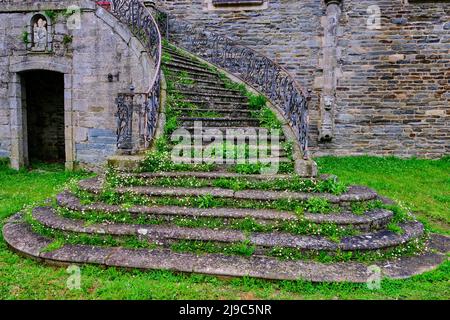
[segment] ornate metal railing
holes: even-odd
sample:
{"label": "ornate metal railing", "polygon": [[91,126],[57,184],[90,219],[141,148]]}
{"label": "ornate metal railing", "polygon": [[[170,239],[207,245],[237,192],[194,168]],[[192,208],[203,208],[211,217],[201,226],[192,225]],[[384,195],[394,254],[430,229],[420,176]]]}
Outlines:
{"label": "ornate metal railing", "polygon": [[134,153],[148,148],[156,130],[158,116],[158,112],[160,105],[162,37],[157,23],[150,12],[140,0],[111,0],[110,12],[120,21],[128,26],[131,31],[140,41],[144,46],[149,55],[155,63],[155,75],[150,81],[149,87],[147,91],[143,93],[134,93],[134,87],[130,88],[130,92],[119,94],[116,100],[117,104],[117,147],[123,153]]}
{"label": "ornate metal railing", "polygon": [[179,20],[157,8],[153,8],[156,12],[157,20],[162,30],[166,30],[163,35],[176,45],[231,73],[250,85],[263,94],[275,105],[279,106],[293,129],[301,147],[304,159],[309,158],[308,145],[308,131],[309,127],[308,104],[310,100],[310,91],[305,91],[284,68],[267,57],[225,36],[209,30],[206,26],[200,29],[184,21]]}

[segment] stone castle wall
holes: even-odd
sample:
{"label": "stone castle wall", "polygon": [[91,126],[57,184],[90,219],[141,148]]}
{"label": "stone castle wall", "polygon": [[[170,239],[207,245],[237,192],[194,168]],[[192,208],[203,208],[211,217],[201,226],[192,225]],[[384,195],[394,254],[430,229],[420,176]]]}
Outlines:
{"label": "stone castle wall", "polygon": [[[14,87],[14,75],[18,74],[20,80],[20,72],[15,71],[23,66],[32,65],[34,69],[45,69],[49,70],[62,69],[64,74],[65,92],[66,148],[72,149],[73,157],[67,161],[90,167],[103,165],[107,157],[116,153],[116,121],[115,114],[117,110],[115,100],[119,92],[129,92],[130,84],[134,85],[136,92],[143,92],[147,90],[153,71],[153,63],[139,42],[131,34],[127,27],[119,23],[117,19],[101,8],[96,8],[94,1],[41,1],[39,9],[32,4],[19,7],[12,5],[8,8],[0,6],[0,157],[14,157],[14,149],[11,145],[12,133],[17,129],[11,113],[11,91]],[[51,52],[43,53],[35,53],[27,51],[23,35],[32,16],[39,12],[53,12],[53,47]],[[63,14],[67,6],[73,4],[82,7],[80,28],[71,29],[67,27],[67,17]],[[113,75],[112,82],[108,78],[109,74]]]}
{"label": "stone castle wall", "polygon": [[[450,84],[450,5],[442,2],[429,2],[425,3],[402,0],[344,0],[337,30],[336,103],[334,114],[334,139],[330,142],[319,142],[320,102],[323,86],[323,43],[326,6],[322,0],[269,0],[266,10],[240,10],[234,7],[223,10],[207,10],[208,0],[158,0],[157,4],[176,17],[190,22],[194,25],[221,33],[264,54],[287,69],[304,87],[313,89],[313,97],[310,108],[311,122],[310,144],[314,155],[357,155],[361,154],[411,156],[435,158],[450,153]],[[368,29],[370,14],[367,9],[372,5],[377,5],[381,10],[381,29]]]}

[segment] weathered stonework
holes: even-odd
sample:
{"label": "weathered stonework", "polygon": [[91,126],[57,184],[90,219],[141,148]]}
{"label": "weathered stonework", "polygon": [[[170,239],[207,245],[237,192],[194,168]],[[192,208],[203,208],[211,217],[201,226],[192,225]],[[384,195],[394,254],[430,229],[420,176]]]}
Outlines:
{"label": "weathered stonework", "polygon": [[[46,70],[64,73],[64,111],[66,159],[66,166],[70,168],[78,164],[84,167],[94,168],[103,165],[108,157],[116,153],[116,107],[115,100],[119,92],[128,92],[132,84],[137,92],[145,92],[148,88],[150,79],[153,73],[153,64],[140,43],[125,26],[105,10],[96,6],[94,1],[71,1],[69,4],[65,1],[29,1],[28,5],[23,1],[0,6],[0,97],[0,157],[11,157],[12,167],[19,167],[27,163],[27,144],[24,139],[26,111],[22,110],[23,72],[31,70]],[[25,34],[33,16],[38,13],[44,14],[52,12],[52,50],[44,52],[31,52]],[[73,25],[72,16],[64,14],[68,5],[75,5],[81,8],[79,26]]]}
{"label": "weathered stonework", "polygon": [[[449,70],[450,58],[450,46],[449,25],[450,8],[446,2],[424,3],[399,0],[343,0],[340,6],[342,12],[335,30],[335,66],[328,67],[330,62],[326,49],[326,39],[323,21],[326,17],[325,1],[317,0],[269,0],[267,9],[244,11],[237,7],[233,10],[204,10],[204,0],[158,0],[157,4],[175,17],[188,21],[194,25],[221,33],[264,54],[287,69],[303,86],[314,90],[310,110],[311,123],[310,144],[314,155],[357,155],[364,154],[429,157],[435,158],[449,153],[450,146]],[[381,11],[381,29],[370,28],[373,11],[367,10],[375,4]],[[320,126],[330,121],[333,137],[319,141]],[[335,100],[325,101],[331,85],[336,87],[331,89],[331,97],[335,96]],[[325,106],[332,104],[333,113],[327,115]],[[335,8],[340,1],[326,1]]]}

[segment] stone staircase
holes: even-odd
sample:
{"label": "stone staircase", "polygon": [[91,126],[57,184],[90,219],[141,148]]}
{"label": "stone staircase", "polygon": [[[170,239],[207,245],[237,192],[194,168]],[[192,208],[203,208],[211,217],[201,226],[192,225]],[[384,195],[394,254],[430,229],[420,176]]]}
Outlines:
{"label": "stone staircase", "polygon": [[[3,227],[3,236],[12,249],[24,255],[52,264],[90,264],[147,270],[158,269],[223,276],[248,276],[269,279],[290,280],[366,282],[372,274],[368,266],[378,265],[383,276],[393,278],[404,278],[432,269],[445,260],[449,245],[447,238],[427,235],[422,225],[399,207],[369,188],[358,186],[346,186],[332,176],[300,177],[292,169],[293,155],[289,148],[276,145],[275,153],[286,165],[285,172],[261,174],[248,170],[237,170],[237,159],[221,165],[213,164],[209,166],[193,163],[163,166],[164,170],[153,170],[144,162],[139,172],[125,172],[109,169],[104,176],[88,179],[61,193],[48,205],[14,215]],[[202,130],[252,129],[257,133],[264,128],[249,95],[209,66],[171,46],[165,46],[164,68],[168,85],[167,123],[163,147],[157,142],[156,150],[148,155],[150,163],[171,162],[163,156],[173,148],[168,135],[178,128],[195,135],[194,122],[202,121]],[[252,138],[248,136],[244,139],[233,139],[233,147],[252,146]],[[169,131],[168,126],[175,120],[176,124]],[[283,134],[279,141],[289,142]],[[209,145],[203,141],[199,148]]]}
{"label": "stone staircase", "polygon": [[[195,140],[209,132],[215,132],[223,135],[225,141],[239,147],[243,150],[255,150],[256,159],[251,159],[261,163],[273,161],[275,157],[279,162],[290,163],[293,168],[292,154],[281,146],[287,140],[281,129],[280,134],[276,137],[277,141],[272,142],[271,130],[275,128],[261,126],[261,120],[254,116],[260,111],[254,109],[249,101],[249,92],[241,86],[239,90],[235,84],[208,65],[172,46],[166,45],[164,49],[165,54],[164,65],[168,85],[168,92],[169,96],[173,95],[173,111],[177,117],[179,126]],[[202,144],[193,146],[193,150],[204,149],[206,145],[214,145],[207,139],[202,139]],[[256,141],[260,136],[261,132],[267,132],[266,147]],[[195,131],[195,123],[201,123],[201,128]],[[238,159],[231,161],[226,161],[226,164],[236,164]],[[252,162],[247,157],[243,162]],[[237,156],[237,149],[231,150]],[[265,156],[260,156],[263,151]]]}

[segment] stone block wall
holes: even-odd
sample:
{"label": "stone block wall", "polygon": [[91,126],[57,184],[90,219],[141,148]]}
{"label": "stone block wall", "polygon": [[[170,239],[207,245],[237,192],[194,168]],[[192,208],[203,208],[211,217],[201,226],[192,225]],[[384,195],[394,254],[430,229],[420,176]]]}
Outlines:
{"label": "stone block wall", "polygon": [[[117,110],[115,100],[119,92],[128,92],[132,84],[137,92],[145,92],[148,88],[150,79],[154,74],[154,62],[149,58],[141,44],[130,32],[127,27],[103,9],[96,7],[94,1],[78,1],[32,1],[28,4],[22,1],[4,6],[0,5],[0,157],[13,157],[14,149],[11,145],[12,132],[16,130],[14,121],[11,117],[11,93],[15,86],[14,75],[20,75],[23,67],[28,68],[31,64],[33,69],[46,69],[64,73],[65,96],[66,154],[72,153],[72,163],[91,168],[102,165],[107,157],[116,153],[116,119],[115,114]],[[38,13],[52,12],[53,28],[53,47],[51,52],[35,53],[27,51],[23,35],[32,16]],[[80,28],[67,28],[67,17],[64,13],[68,5],[78,5],[81,9]],[[108,77],[109,73],[113,76],[111,82]]]}
{"label": "stone block wall", "polygon": [[[310,145],[314,155],[359,155],[363,154],[409,156],[435,158],[449,153],[450,143],[449,73],[450,59],[450,5],[442,1],[382,0],[343,0],[342,12],[337,31],[336,106],[335,114],[334,139],[330,142],[319,142],[320,102],[323,85],[323,21],[326,7],[323,0],[268,0],[267,10],[255,10],[207,10],[208,0],[158,0],[156,4],[178,18],[188,21],[199,28],[207,28],[223,34],[264,54],[287,69],[302,86],[313,89],[313,97],[310,109],[311,124],[310,133]],[[381,29],[368,29],[368,21],[372,12],[367,9],[375,4],[381,11]]]}

